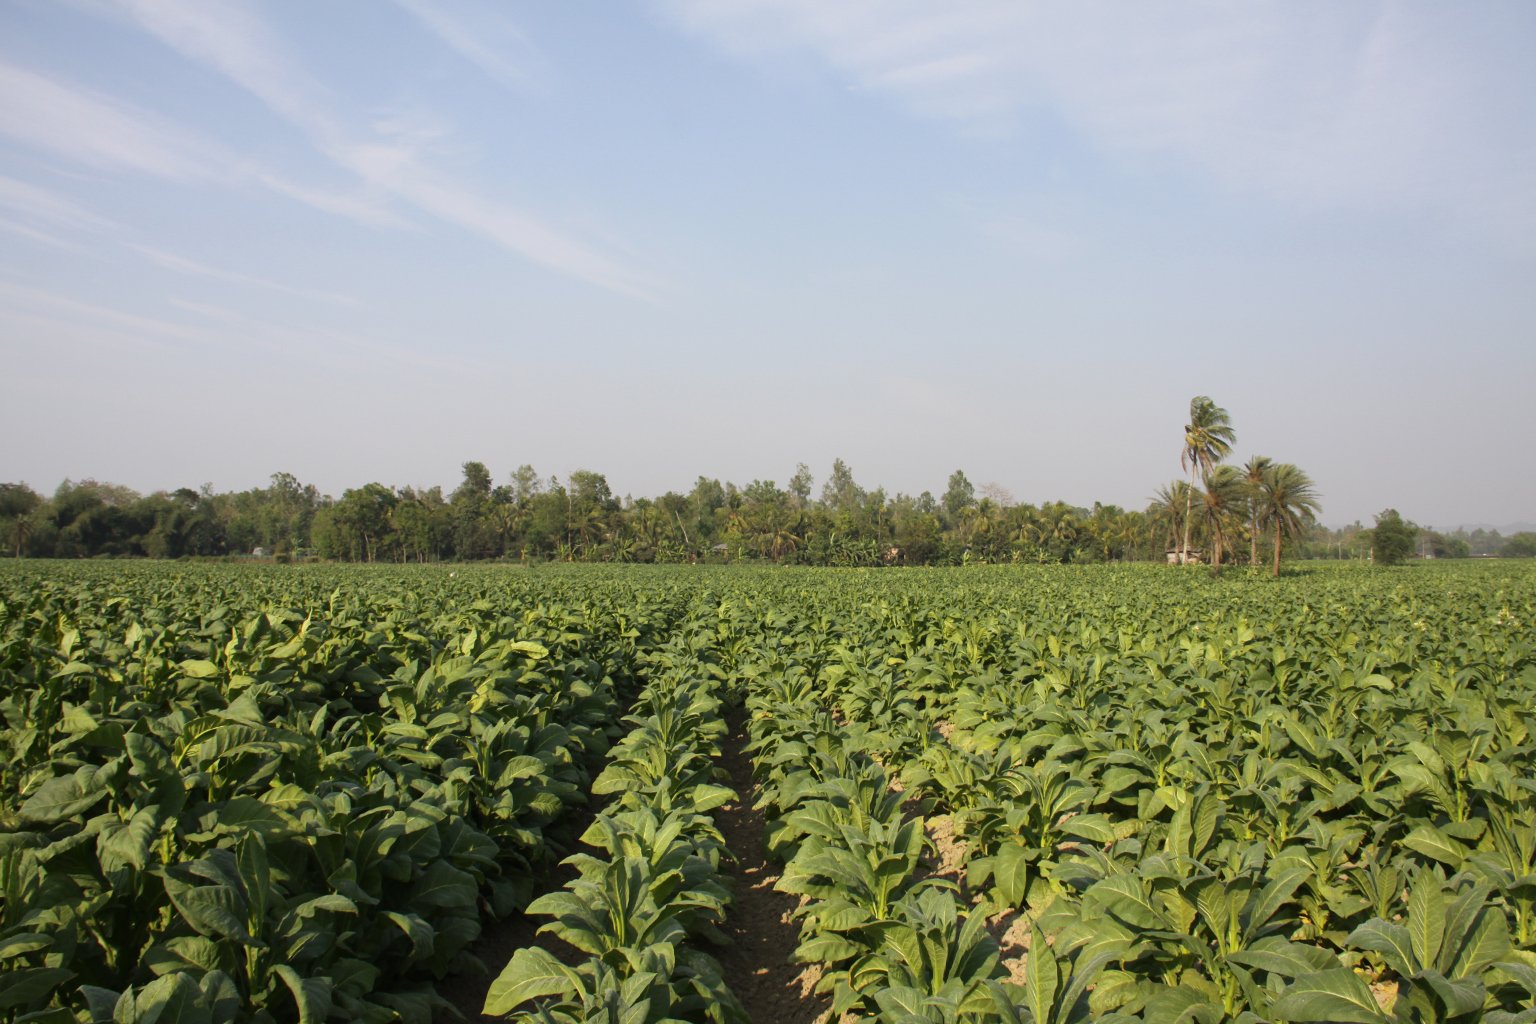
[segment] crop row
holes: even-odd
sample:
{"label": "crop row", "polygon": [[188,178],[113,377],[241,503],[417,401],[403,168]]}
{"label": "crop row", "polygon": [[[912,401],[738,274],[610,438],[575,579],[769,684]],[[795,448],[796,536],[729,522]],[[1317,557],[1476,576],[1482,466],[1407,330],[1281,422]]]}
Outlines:
{"label": "crop row", "polygon": [[929,846],[922,817],[909,814],[887,771],[862,746],[863,731],[835,720],[821,687],[799,665],[778,663],[750,665],[747,702],[759,805],[770,811],[769,852],[786,861],[778,889],[803,897],[799,910],[800,940],[794,959],[821,966],[820,992],[830,994],[834,1016],[850,1012],[891,1023],[997,1020],[1017,1015],[1010,990],[1002,984],[998,944],[986,930],[984,914],[963,909],[951,882],[930,875],[924,858]]}
{"label": "crop row", "polygon": [[435,980],[477,966],[470,949],[485,919],[512,913],[528,902],[536,877],[571,848],[567,810],[587,801],[592,771],[618,731],[616,683],[633,670],[637,633],[607,646],[592,641],[584,616],[536,606],[515,617],[490,607],[448,615],[332,593],[323,606],[242,614],[218,602],[153,606],[126,623],[99,614],[99,594],[44,585],[7,599],[0,665],[8,758],[1,773],[13,811],[0,838],[0,1009],[20,1020],[274,1020],[429,1021],[442,1005]]}
{"label": "crop row", "polygon": [[1387,661],[1373,651],[1338,657],[1335,637],[1292,635],[1285,646],[1260,644],[1242,621],[1200,643],[1174,647],[1085,627],[1073,636],[1023,624],[1009,637],[968,629],[961,645],[910,630],[900,643],[885,647],[834,642],[812,649],[839,715],[858,725],[877,758],[904,765],[902,781],[950,813],[969,846],[969,883],[993,906],[1024,910],[1061,955],[1096,973],[1091,1001],[1049,1019],[1154,1020],[1531,1020],[1536,984],[1532,907],[1536,889],[1536,788],[1530,775],[1536,671],[1528,641],[1468,644],[1432,660]]}
{"label": "crop row", "polygon": [[724,941],[719,929],[731,896],[719,869],[726,844],[710,812],[737,797],[733,791],[714,782],[720,737],[724,734],[718,669],[678,642],[646,659],[647,682],[625,720],[633,728],[612,750],[609,763],[593,784],[593,794],[613,798],[582,838],[597,853],[578,853],[567,860],[578,873],[563,891],[545,895],[528,906],[527,914],[553,918],[542,929],[588,956],[573,968],[538,945],[518,950],[491,987],[484,1011],[519,1021],[654,1020],[678,1019],[725,1024],[742,1024],[747,1016],[721,976],[720,966],[699,944]]}
{"label": "crop row", "polygon": [[[1427,567],[1404,574],[1313,572],[1271,583],[1126,569],[853,574],[754,571],[364,570],[0,565],[0,1016],[51,1021],[135,1020],[173,1011],[185,1020],[427,1020],[439,978],[476,967],[471,944],[485,921],[522,910],[546,872],[575,847],[571,811],[596,791],[614,807],[589,830],[576,881],[625,886],[613,865],[642,856],[653,883],[681,855],[677,941],[627,937],[571,970],[602,1008],[548,990],[534,1010],[580,1019],[622,1006],[703,1019],[717,975],[695,969],[718,918],[720,841],[707,809],[722,696],[742,690],[785,888],[803,895],[801,958],[816,962],[838,1007],[891,1020],[1536,1020],[1536,578],[1501,566]],[[928,879],[920,811],[950,815],[971,857],[965,886]],[[1003,910],[1025,915],[1032,938],[1023,989],[1004,985],[980,917]],[[532,907],[566,928],[568,897],[596,907],[597,889],[573,887]],[[663,718],[699,723],[681,753],[647,738]],[[628,738],[610,749],[642,684]]]}

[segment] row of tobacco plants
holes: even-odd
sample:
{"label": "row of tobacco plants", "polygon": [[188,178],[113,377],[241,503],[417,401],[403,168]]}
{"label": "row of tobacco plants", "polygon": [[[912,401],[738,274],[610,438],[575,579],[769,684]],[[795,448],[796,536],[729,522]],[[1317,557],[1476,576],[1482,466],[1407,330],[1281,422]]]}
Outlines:
{"label": "row of tobacco plants", "polygon": [[537,587],[507,576],[207,569],[56,567],[8,571],[0,580],[0,817],[0,1018],[30,1021],[429,1021],[447,1005],[436,992],[440,978],[478,968],[472,948],[485,922],[521,911],[546,872],[575,846],[570,811],[588,801],[594,772],[616,737],[640,659],[666,636],[685,605],[656,587],[641,592],[574,581]]}
{"label": "row of tobacco plants", "polygon": [[[457,971],[503,970],[489,1008],[531,1020],[736,1021],[741,1013],[708,950],[728,905],[718,866],[728,855],[711,813],[730,795],[715,782],[722,700],[746,703],[758,793],[786,890],[801,896],[799,959],[818,965],[836,1009],[890,1022],[1536,1022],[1536,571],[1512,564],[1310,570],[1276,580],[1149,567],[1003,567],[885,572],[700,567],[384,569],[43,565],[0,570],[0,1015],[37,1021],[427,1020],[440,1009],[438,985]],[[529,950],[504,965],[477,963],[473,942],[487,921],[527,911],[575,950],[563,959]],[[964,879],[937,878],[925,824],[947,814],[968,854]],[[1023,914],[1030,948],[1015,985],[985,922]],[[569,886],[540,895],[554,864],[573,857]],[[602,804],[584,837],[577,808]]]}
{"label": "row of tobacco plants", "polygon": [[721,975],[720,965],[702,947],[725,940],[719,929],[731,896],[720,871],[726,843],[710,812],[737,797],[731,789],[714,783],[720,739],[726,730],[718,694],[721,678],[716,666],[679,641],[643,660],[647,682],[625,722],[632,726],[593,785],[594,794],[611,799],[582,839],[594,851],[569,858],[578,875],[563,890],[542,896],[528,908],[528,914],[552,918],[542,929],[586,955],[570,966],[541,946],[518,949],[490,989],[484,1012],[525,1022],[636,1021],[683,1020],[743,1024],[748,1018]]}
{"label": "row of tobacco plants", "polygon": [[[1012,1012],[1029,1021],[1536,1021],[1536,633],[1536,578],[1491,569],[1396,576],[1388,587],[1354,574],[1324,574],[1258,588],[1234,581],[1155,580],[1139,572],[950,578],[938,586],[827,587],[790,607],[771,593],[737,625],[773,653],[752,671],[765,787],[788,812],[778,839],[789,856],[783,886],[809,895],[800,956],[826,963],[836,1005],[895,1021],[995,1020]],[[905,820],[885,784],[893,773],[914,810],[949,813],[968,849],[967,878],[958,899],[922,877],[920,820]],[[988,940],[969,927],[976,913],[1024,913],[1031,936],[1024,986],[999,985]]]}

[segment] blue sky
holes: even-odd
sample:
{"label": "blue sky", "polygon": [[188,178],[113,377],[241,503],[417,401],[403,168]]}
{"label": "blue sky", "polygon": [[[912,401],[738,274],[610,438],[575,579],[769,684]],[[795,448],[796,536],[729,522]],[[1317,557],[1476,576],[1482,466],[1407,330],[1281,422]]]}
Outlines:
{"label": "blue sky", "polygon": [[1256,453],[1299,464],[1318,481],[1328,523],[1365,519],[1388,505],[1435,526],[1536,520],[1536,476],[1527,469],[1536,411],[1536,6],[1524,3],[1036,4],[899,0],[663,0],[638,5],[431,0],[260,3],[181,0],[6,0],[0,21],[0,476],[49,491],[62,477],[110,479],[139,489],[258,486],[282,469],[333,493],[368,482],[452,487],[464,459],[482,460],[501,481],[522,462],[547,475],[596,468],[621,495],[689,489],[696,475],[785,481],[803,460],[821,480],[840,456],[865,486],[938,493],[955,467],[1024,501],[1112,502],[1137,508],[1174,475],[1189,398],[1208,393],[1233,415],[1240,459]]}

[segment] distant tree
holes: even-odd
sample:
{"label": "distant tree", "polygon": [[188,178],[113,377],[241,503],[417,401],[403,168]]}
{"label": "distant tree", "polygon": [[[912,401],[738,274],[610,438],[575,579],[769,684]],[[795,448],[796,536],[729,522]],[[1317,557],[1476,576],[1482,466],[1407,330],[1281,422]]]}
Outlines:
{"label": "distant tree", "polygon": [[0,536],[4,537],[15,557],[21,558],[34,527],[33,517],[43,502],[43,498],[24,483],[0,483]]}
{"label": "distant tree", "polygon": [[1372,531],[1372,559],[1379,565],[1397,565],[1406,560],[1413,551],[1417,528],[1403,520],[1397,510],[1390,508],[1375,516],[1375,526]]}
{"label": "distant tree", "polygon": [[333,553],[340,557],[369,562],[375,561],[383,551],[393,529],[392,514],[398,499],[393,489],[372,481],[360,488],[347,490],[331,508],[330,525],[335,532]]}
{"label": "distant tree", "polygon": [[611,538],[613,534],[610,518],[619,508],[604,474],[587,470],[576,470],[570,474],[567,483],[568,532],[580,541],[582,550],[587,557],[598,551],[600,545],[605,538]]}
{"label": "distant tree", "polygon": [[804,509],[809,503],[814,481],[812,474],[808,466],[803,462],[797,464],[796,471],[790,480],[788,487],[791,504],[798,509]]}
{"label": "distant tree", "polygon": [[1226,410],[1218,406],[1207,396],[1196,396],[1190,403],[1189,420],[1184,429],[1184,443],[1181,452],[1181,466],[1188,471],[1190,489],[1186,496],[1184,530],[1179,557],[1181,562],[1187,560],[1189,549],[1189,534],[1193,518],[1192,511],[1197,471],[1203,479],[1209,477],[1213,467],[1229,454],[1235,439],[1235,433]]}
{"label": "distant tree", "polygon": [[863,493],[855,481],[852,471],[841,458],[836,458],[829,477],[823,486],[821,497],[822,504],[840,513],[850,513],[857,510],[863,499]]}
{"label": "distant tree", "polygon": [[942,500],[945,513],[953,521],[959,514],[962,509],[975,504],[976,498],[975,489],[962,470],[957,469],[949,476],[947,488]]}
{"label": "distant tree", "polygon": [[1274,530],[1274,547],[1273,576],[1279,577],[1283,541],[1289,537],[1300,537],[1307,526],[1314,522],[1321,508],[1313,480],[1295,465],[1283,463],[1271,465],[1265,469],[1260,486],[1260,525]]}
{"label": "distant tree", "polygon": [[1232,466],[1218,466],[1208,475],[1199,510],[1199,515],[1212,546],[1211,565],[1219,571],[1228,540],[1239,528],[1241,513],[1245,511],[1246,485],[1243,473]]}
{"label": "distant tree", "polygon": [[1503,557],[1518,558],[1527,558],[1536,557],[1536,532],[1524,531],[1512,534],[1504,543],[1500,553]]}
{"label": "distant tree", "polygon": [[1244,482],[1246,484],[1249,509],[1250,566],[1259,566],[1258,546],[1260,531],[1259,521],[1262,502],[1263,475],[1274,463],[1269,457],[1256,455],[1250,458],[1244,467]]}
{"label": "distant tree", "polygon": [[528,464],[523,464],[511,475],[513,500],[519,504],[526,504],[529,500],[542,491],[543,485],[533,467]]}
{"label": "distant tree", "polygon": [[981,485],[978,490],[981,496],[990,500],[1002,507],[1011,507],[1017,504],[1016,498],[1009,489],[994,481],[989,481]]}
{"label": "distant tree", "polygon": [[1191,487],[1187,481],[1175,480],[1157,490],[1152,498],[1146,513],[1152,523],[1163,528],[1167,549],[1174,550],[1181,542],[1181,535],[1188,536],[1185,527],[1194,497],[1199,492]]}
{"label": "distant tree", "polygon": [[1471,550],[1468,540],[1464,537],[1431,530],[1426,532],[1426,538],[1430,554],[1436,559],[1457,558],[1465,558],[1470,556]]}

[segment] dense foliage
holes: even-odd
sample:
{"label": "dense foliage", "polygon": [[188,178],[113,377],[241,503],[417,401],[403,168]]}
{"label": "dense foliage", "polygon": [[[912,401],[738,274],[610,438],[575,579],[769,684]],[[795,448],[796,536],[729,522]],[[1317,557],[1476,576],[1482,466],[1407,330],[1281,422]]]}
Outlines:
{"label": "dense foliage", "polygon": [[[716,762],[728,705],[744,707],[755,786],[784,890],[802,897],[798,959],[822,965],[822,986],[839,1009],[882,1021],[1532,1021],[1536,996],[1536,573],[1517,563],[1224,574],[1141,567],[996,567],[888,572],[689,567],[309,567],[9,562],[0,573],[0,1016],[35,1021],[427,1021],[442,1008],[437,985],[456,971],[500,971],[488,1008],[529,1020],[736,1021],[742,1015],[710,950],[731,903],[720,866],[731,854],[712,812],[731,797]],[[479,964],[473,943],[487,921],[524,912],[577,951],[573,960],[528,947],[504,963]],[[1033,936],[1021,986],[1011,983],[984,918],[1000,911],[1024,915]],[[966,848],[963,878],[939,873],[928,825],[946,814]],[[564,857],[575,877],[550,892],[549,867]]]}

